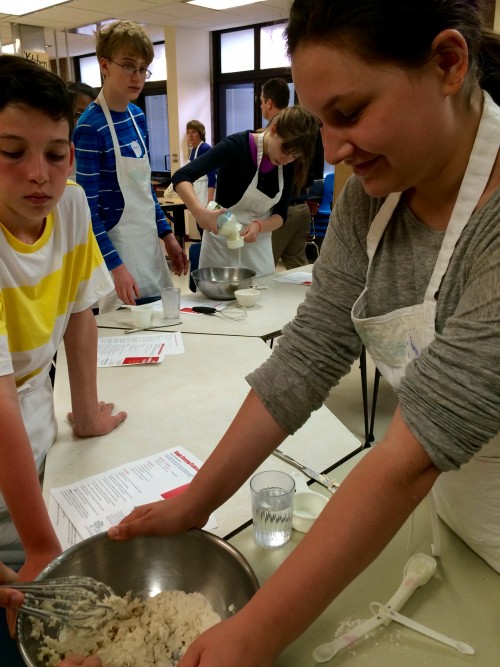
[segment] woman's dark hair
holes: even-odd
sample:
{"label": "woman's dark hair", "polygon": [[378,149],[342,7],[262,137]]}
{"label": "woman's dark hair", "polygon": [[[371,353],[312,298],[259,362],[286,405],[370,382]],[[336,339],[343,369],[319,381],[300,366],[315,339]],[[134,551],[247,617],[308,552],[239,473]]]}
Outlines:
{"label": "woman's dark hair", "polygon": [[56,121],[67,120],[69,128],[69,136],[71,136],[74,124],[73,103],[72,96],[64,82],[60,77],[37,64],[23,57],[11,55],[0,55],[0,112],[9,104],[24,104],[45,114]]}
{"label": "woman's dark hair", "polygon": [[293,0],[286,35],[289,55],[293,55],[299,44],[317,41],[333,43],[336,47],[356,54],[367,62],[391,62],[410,69],[421,67],[431,56],[431,46],[435,37],[444,29],[454,29],[462,34],[468,45],[470,74],[478,80],[482,88],[488,91],[496,102],[500,104],[500,36],[483,29],[478,0],[374,0]]}

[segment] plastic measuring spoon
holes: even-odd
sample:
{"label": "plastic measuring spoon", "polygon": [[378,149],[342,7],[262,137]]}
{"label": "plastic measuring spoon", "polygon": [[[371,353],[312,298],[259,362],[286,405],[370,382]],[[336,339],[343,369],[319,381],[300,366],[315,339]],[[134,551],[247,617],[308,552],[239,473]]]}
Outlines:
{"label": "plastic measuring spoon", "polygon": [[[420,553],[413,556],[408,560],[404,568],[402,582],[395,593],[385,606],[390,610],[397,611],[406,603],[416,589],[428,582],[435,572],[437,565],[435,559],[426,554]],[[376,615],[365,621],[343,635],[330,642],[325,643],[317,647],[313,652],[313,658],[320,663],[329,661],[342,649],[353,643],[381,625],[389,625],[391,618]]]}
{"label": "plastic measuring spoon", "polygon": [[372,617],[354,627],[353,629],[345,633],[332,641],[324,643],[315,648],[312,654],[315,661],[319,663],[329,662],[338,652],[352,644],[364,636],[385,623],[385,619],[381,617],[373,616]]}
{"label": "plastic measuring spoon", "polygon": [[418,553],[411,557],[407,562],[404,568],[403,575],[403,580],[395,593],[386,604],[385,606],[395,611],[400,610],[412,595],[416,589],[426,584],[434,574],[437,567],[437,561],[432,557],[423,553]]}
{"label": "plastic measuring spoon", "polygon": [[414,630],[439,642],[452,647],[462,653],[470,655],[475,654],[475,649],[466,643],[453,639],[405,616],[379,603],[373,602],[370,605],[371,612],[375,614],[397,622],[404,626]]}

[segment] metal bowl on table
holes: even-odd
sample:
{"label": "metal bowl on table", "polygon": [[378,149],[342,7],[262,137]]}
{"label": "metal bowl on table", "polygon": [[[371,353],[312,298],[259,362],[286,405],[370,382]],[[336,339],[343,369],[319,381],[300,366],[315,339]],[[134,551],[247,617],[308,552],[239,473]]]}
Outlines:
{"label": "metal bowl on table", "polygon": [[206,296],[211,299],[218,300],[230,300],[235,299],[234,292],[237,290],[251,287],[252,281],[256,274],[254,270],[245,268],[223,267],[217,268],[211,267],[209,268],[203,268],[194,270],[191,275],[198,289]]}
{"label": "metal bowl on table", "polygon": [[[194,529],[182,534],[171,536],[141,536],[125,541],[115,541],[108,538],[105,532],[87,539],[68,549],[44,569],[39,576],[39,580],[70,576],[90,576],[110,586],[117,595],[123,595],[130,591],[134,597],[145,599],[165,590],[181,590],[187,593],[196,592],[203,594],[222,619],[228,618],[247,603],[259,587],[255,574],[246,560],[235,548],[217,536],[201,530]],[[41,640],[31,636],[32,625],[30,618],[19,614],[17,625],[19,647],[24,660],[29,667],[43,667],[36,654],[41,647]],[[57,629],[46,627],[44,631],[54,637]]]}

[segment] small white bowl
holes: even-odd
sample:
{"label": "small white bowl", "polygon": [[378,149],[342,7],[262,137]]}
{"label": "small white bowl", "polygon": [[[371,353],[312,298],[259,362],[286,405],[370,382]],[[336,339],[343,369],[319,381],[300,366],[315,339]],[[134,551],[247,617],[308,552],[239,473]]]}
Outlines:
{"label": "small white bowl", "polygon": [[250,288],[248,289],[235,290],[234,294],[239,304],[245,307],[249,308],[255,305],[260,294],[259,290]]}
{"label": "small white bowl", "polygon": [[148,304],[144,304],[139,306],[131,306],[132,322],[134,327],[146,327],[151,325],[153,313],[153,309],[152,305]]}
{"label": "small white bowl", "polygon": [[293,502],[292,521],[292,525],[295,530],[303,533],[307,533],[328,502],[328,498],[321,494],[310,490],[302,474],[298,473],[291,474],[295,480],[296,486],[296,491]]}
{"label": "small white bowl", "polygon": [[294,497],[292,519],[292,525],[295,530],[303,533],[307,533],[328,502],[328,498],[314,491],[296,492]]}

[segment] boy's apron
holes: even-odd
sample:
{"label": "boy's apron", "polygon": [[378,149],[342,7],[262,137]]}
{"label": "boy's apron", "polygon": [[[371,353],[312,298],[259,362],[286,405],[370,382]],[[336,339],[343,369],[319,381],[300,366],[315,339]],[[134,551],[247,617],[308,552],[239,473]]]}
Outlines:
{"label": "boy's apron", "polygon": [[[398,387],[406,369],[406,365],[435,339],[436,295],[460,235],[473,213],[485,188],[496,159],[500,144],[500,108],[495,105],[488,94],[484,92],[484,108],[476,139],[460,189],[423,302],[376,317],[362,318],[368,298],[366,287],[352,308],[352,319],[357,332],[380,372],[394,388]],[[499,433],[459,470],[442,473],[432,488],[439,515],[465,542],[496,570],[500,571],[500,435]],[[386,227],[400,199],[401,193],[392,193],[386,200],[372,223],[367,237],[368,275],[376,249]]]}
{"label": "boy's apron", "polygon": [[[254,243],[245,243],[242,248],[235,250],[228,249],[225,237],[209,233],[203,234],[202,245],[200,255],[199,268],[212,267],[224,267],[228,266],[246,268],[256,271],[257,276],[267,275],[275,272],[275,267],[272,249],[271,232],[261,232]],[[278,180],[279,186],[277,194],[272,198],[267,196],[257,188],[260,164],[263,156],[264,132],[258,136],[257,153],[257,167],[255,175],[239,202],[229,208],[238,221],[244,226],[255,220],[259,220],[267,218],[271,215],[272,207],[280,200],[283,189],[283,165],[278,165]]]}
{"label": "boy's apron", "polygon": [[[48,450],[55,440],[57,433],[57,422],[55,418],[52,387],[48,369],[45,369],[18,388],[18,394],[23,421],[30,441],[35,462],[39,475],[43,472],[44,462]],[[4,499],[0,493],[0,559],[7,563],[18,564],[24,560],[24,552],[16,530],[5,505]]]}
{"label": "boy's apron", "polygon": [[[100,104],[109,127],[113,143],[118,184],[124,200],[124,208],[119,221],[107,234],[125,266],[134,278],[139,288],[140,298],[159,295],[161,288],[173,285],[164,252],[164,243],[158,238],[155,204],[151,191],[151,172],[146,147],[141,134],[129,109],[127,109],[140,142],[132,142],[131,146],[138,157],[122,157],[116,132],[106,100],[101,92],[97,99]],[[114,292],[99,301],[99,312],[106,312],[116,309],[123,303]]]}

